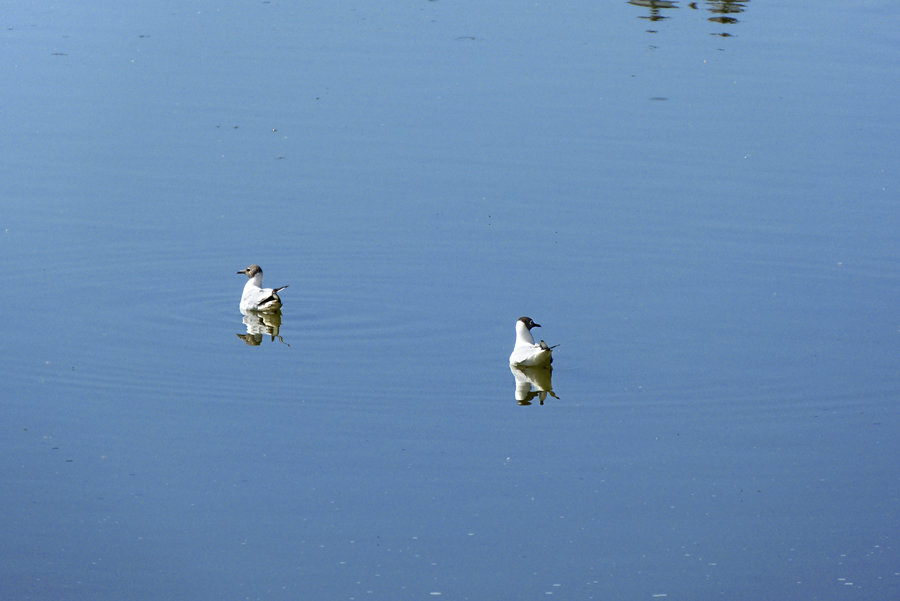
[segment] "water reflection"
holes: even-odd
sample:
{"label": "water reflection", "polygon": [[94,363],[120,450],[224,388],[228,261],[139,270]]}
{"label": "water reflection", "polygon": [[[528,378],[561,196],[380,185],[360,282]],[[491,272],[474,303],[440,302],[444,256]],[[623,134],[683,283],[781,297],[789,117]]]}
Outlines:
{"label": "water reflection", "polygon": [[677,2],[665,0],[628,0],[628,3],[637,6],[649,8],[650,15],[646,16],[640,16],[639,18],[655,21],[653,22],[671,18],[663,15],[660,11],[663,9],[678,8]]}
{"label": "water reflection", "polygon": [[560,399],[552,390],[552,367],[518,367],[510,365],[510,369],[515,379],[515,397],[519,405],[529,405],[536,396],[542,406],[548,394],[555,399]]}
{"label": "water reflection", "polygon": [[[706,1],[708,11],[718,16],[710,17],[708,20],[712,22],[724,23],[725,24],[737,23],[739,19],[726,15],[731,15],[741,13],[746,9],[746,1],[739,2],[732,0],[721,0],[717,1]],[[691,3],[691,8],[697,8],[696,3]]]}
{"label": "water reflection", "polygon": [[282,316],[280,312],[270,313],[261,313],[253,311],[244,312],[243,323],[247,329],[245,334],[238,333],[237,336],[243,340],[247,345],[254,346],[259,346],[262,342],[265,336],[271,336],[270,340],[274,342],[277,337],[279,342],[288,345],[279,334],[280,329],[282,322]]}
{"label": "water reflection", "polygon": [[[749,0],[708,0],[702,3],[692,2],[687,4],[688,8],[695,10],[706,10],[715,15],[707,19],[711,22],[725,24],[734,24],[739,21],[734,15],[744,12]],[[627,0],[629,4],[649,9],[649,14],[638,17],[655,22],[672,18],[662,13],[666,9],[675,9],[679,8],[677,1],[669,0]],[[728,33],[715,34],[727,37]],[[649,32],[655,33],[654,29]]]}

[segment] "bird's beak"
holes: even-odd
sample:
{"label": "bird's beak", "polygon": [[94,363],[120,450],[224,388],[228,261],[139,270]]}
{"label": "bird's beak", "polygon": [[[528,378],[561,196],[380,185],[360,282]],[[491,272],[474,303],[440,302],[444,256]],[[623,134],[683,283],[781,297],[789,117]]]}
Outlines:
{"label": "bird's beak", "polygon": [[235,273],[237,274],[246,274],[246,269],[242,270],[240,270]]}
{"label": "bird's beak", "polygon": [[541,324],[535,323],[533,323],[532,327],[541,327]]}

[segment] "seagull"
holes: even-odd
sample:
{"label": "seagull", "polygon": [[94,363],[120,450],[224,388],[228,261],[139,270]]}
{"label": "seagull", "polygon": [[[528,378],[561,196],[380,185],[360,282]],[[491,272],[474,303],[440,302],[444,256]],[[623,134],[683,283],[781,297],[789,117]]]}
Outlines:
{"label": "seagull", "polygon": [[523,316],[516,321],[516,341],[514,349],[510,356],[510,365],[517,366],[536,367],[540,366],[549,367],[552,361],[552,349],[559,345],[549,347],[543,339],[536,345],[530,331],[533,327],[541,327],[540,324],[535,323],[532,318]]}
{"label": "seagull", "polygon": [[240,309],[243,314],[248,311],[269,312],[276,312],[283,306],[277,293],[288,286],[284,286],[274,289],[261,287],[263,274],[261,267],[255,263],[235,273],[240,274],[245,274],[249,279],[244,287],[240,303]]}

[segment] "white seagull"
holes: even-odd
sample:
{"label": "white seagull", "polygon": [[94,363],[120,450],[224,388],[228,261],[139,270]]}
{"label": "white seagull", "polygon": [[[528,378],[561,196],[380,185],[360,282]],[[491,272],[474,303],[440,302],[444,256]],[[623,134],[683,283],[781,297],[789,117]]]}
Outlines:
{"label": "white seagull", "polygon": [[240,309],[243,314],[248,311],[269,312],[276,312],[283,306],[277,293],[288,286],[284,286],[274,289],[261,287],[263,274],[261,267],[257,264],[253,264],[242,270],[237,271],[236,274],[244,274],[249,278],[244,287],[240,303]]}
{"label": "white seagull", "polygon": [[542,327],[533,321],[532,318],[523,316],[516,321],[516,341],[514,349],[510,356],[510,365],[515,366],[538,367],[538,366],[549,367],[552,361],[552,349],[559,345],[549,347],[543,339],[536,345],[530,331],[533,327]]}

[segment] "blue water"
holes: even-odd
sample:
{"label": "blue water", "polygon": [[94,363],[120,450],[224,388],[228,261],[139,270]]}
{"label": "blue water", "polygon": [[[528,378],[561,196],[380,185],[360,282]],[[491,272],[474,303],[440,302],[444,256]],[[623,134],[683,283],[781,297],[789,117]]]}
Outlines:
{"label": "blue water", "polygon": [[[0,241],[7,274],[0,298],[8,326],[0,389],[3,410],[0,593],[8,599],[894,599],[900,597],[900,469],[900,313],[900,163],[896,155],[900,10],[887,0],[831,4],[586,2],[550,3],[399,2],[283,3],[256,2],[11,6],[0,29],[4,140],[0,173]],[[522,404],[507,360],[520,314],[544,324],[536,336],[557,345],[549,393]],[[267,335],[249,336],[238,307],[244,266],[262,264],[267,286],[283,286],[284,311]]]}

